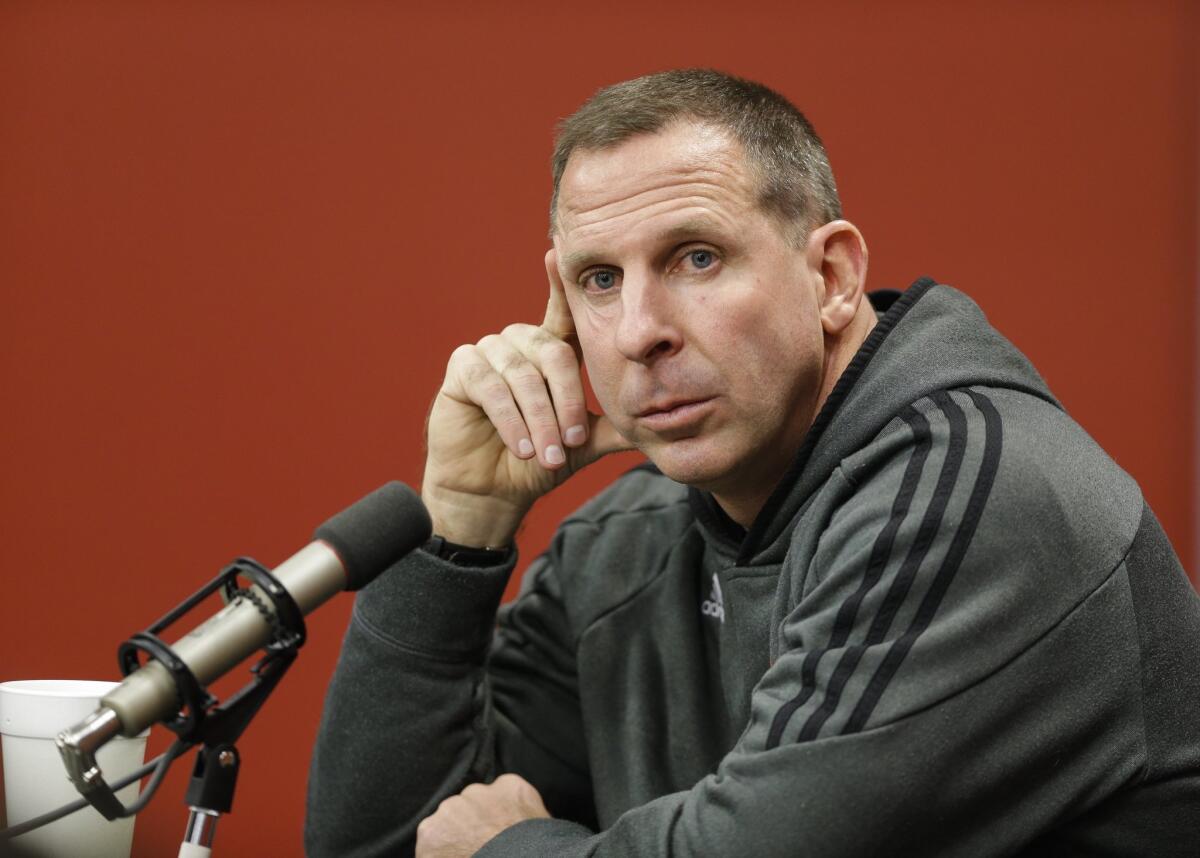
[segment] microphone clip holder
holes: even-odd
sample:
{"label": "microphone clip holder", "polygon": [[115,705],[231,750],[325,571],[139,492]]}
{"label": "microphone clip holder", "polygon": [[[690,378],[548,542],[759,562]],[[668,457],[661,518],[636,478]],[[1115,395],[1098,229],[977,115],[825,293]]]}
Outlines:
{"label": "microphone clip holder", "polygon": [[[285,588],[265,566],[250,558],[240,557],[224,568],[219,575],[145,630],[134,634],[118,647],[118,661],[123,674],[127,676],[141,666],[138,652],[144,652],[165,667],[173,678],[180,705],[178,715],[163,724],[183,740],[194,744],[202,739],[202,727],[217,700],[198,681],[186,664],[158,635],[218,590],[227,604],[240,596],[254,604],[272,626],[272,638],[266,648],[268,654],[251,669],[255,675],[290,652],[292,660],[306,640],[306,627],[302,611]],[[238,588],[238,576],[246,578],[258,588]],[[239,698],[257,682],[252,682],[236,694],[230,703]],[[270,608],[263,602],[263,594],[271,604]]]}

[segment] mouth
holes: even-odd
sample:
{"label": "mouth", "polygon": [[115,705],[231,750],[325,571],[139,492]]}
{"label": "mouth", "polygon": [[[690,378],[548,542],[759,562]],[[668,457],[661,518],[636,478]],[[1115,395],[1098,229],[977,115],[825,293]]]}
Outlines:
{"label": "mouth", "polygon": [[636,414],[636,419],[647,428],[656,432],[685,430],[697,424],[711,411],[712,398],[673,400],[653,405]]}

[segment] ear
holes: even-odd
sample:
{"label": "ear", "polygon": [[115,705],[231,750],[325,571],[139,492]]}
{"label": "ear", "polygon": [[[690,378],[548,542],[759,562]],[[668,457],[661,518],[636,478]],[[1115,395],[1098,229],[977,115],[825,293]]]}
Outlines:
{"label": "ear", "polygon": [[834,220],[812,231],[806,246],[806,261],[810,269],[819,279],[818,297],[820,301],[820,317],[826,336],[838,336],[849,326],[856,316],[864,296],[868,259],[867,246],[858,228],[847,220]]}

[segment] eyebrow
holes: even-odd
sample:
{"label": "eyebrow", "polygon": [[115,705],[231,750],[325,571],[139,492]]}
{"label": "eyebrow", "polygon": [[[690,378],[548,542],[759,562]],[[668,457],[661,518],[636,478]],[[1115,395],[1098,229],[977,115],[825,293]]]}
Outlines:
{"label": "eyebrow", "polygon": [[696,238],[703,235],[715,233],[722,231],[717,223],[708,218],[693,218],[676,225],[659,233],[657,237],[659,241],[677,242]]}
{"label": "eyebrow", "polygon": [[[656,243],[669,243],[674,244],[716,232],[721,232],[720,226],[709,218],[692,218],[668,228],[656,234],[654,239]],[[588,250],[582,250],[567,254],[563,260],[563,269],[570,275],[602,262],[608,257],[605,253]]]}
{"label": "eyebrow", "polygon": [[570,275],[588,268],[604,259],[604,255],[590,251],[578,251],[567,254],[563,261],[562,267],[565,272]]}

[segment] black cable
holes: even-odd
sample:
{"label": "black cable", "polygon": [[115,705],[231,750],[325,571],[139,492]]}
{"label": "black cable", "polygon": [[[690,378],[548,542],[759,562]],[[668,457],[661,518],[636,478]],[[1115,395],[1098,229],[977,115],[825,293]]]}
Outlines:
{"label": "black cable", "polygon": [[[159,787],[171,763],[193,746],[195,744],[178,738],[162,756],[164,758],[155,770],[154,774],[136,801],[123,810],[122,818],[127,818],[134,815],[144,809]],[[131,778],[124,778],[121,783],[122,787],[132,782]]]}
{"label": "black cable", "polygon": [[[124,810],[122,819],[140,812],[154,795],[172,762],[192,747],[192,743],[176,740],[168,750],[132,773],[114,782],[111,787],[114,793],[154,771],[152,778],[135,802]],[[14,826],[0,830],[0,841],[14,838],[58,820],[90,805],[87,799],[83,798]]]}

